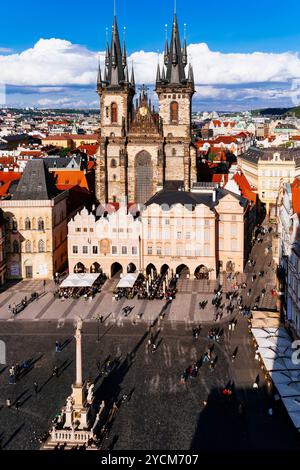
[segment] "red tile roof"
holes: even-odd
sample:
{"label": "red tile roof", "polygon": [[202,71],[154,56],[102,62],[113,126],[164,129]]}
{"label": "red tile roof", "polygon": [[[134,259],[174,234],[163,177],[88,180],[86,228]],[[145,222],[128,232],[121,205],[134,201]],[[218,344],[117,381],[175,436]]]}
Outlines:
{"label": "red tile roof", "polygon": [[242,196],[255,204],[257,200],[257,195],[253,192],[249,183],[247,179],[243,173],[239,172],[240,173],[235,173],[233,177],[234,180],[238,185],[240,189]]}
{"label": "red tile roof", "polygon": [[99,147],[99,145],[97,144],[84,144],[80,146],[79,145],[78,149],[83,152],[87,154],[89,156],[95,156]]}

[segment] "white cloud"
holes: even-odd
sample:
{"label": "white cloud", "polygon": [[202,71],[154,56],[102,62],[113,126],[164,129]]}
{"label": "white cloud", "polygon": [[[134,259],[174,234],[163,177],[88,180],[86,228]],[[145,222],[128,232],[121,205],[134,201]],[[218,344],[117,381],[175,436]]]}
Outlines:
{"label": "white cloud", "polygon": [[[29,86],[55,86],[94,85],[96,80],[97,59],[98,54],[82,46],[74,44],[66,40],[53,38],[51,39],[41,39],[31,48],[26,50],[19,54],[0,55],[0,80],[8,85]],[[300,60],[298,54],[290,52],[280,53],[270,53],[256,52],[247,54],[237,53],[224,53],[211,51],[206,43],[190,44],[188,51],[193,64],[196,83],[207,85],[259,83],[264,82],[287,82],[300,77]],[[129,58],[129,63],[134,62],[137,83],[154,83],[157,64],[157,52],[136,51]],[[104,60],[104,52],[100,53],[102,65]],[[162,54],[159,60],[162,64]]]}
{"label": "white cloud", "polygon": [[[298,54],[290,52],[280,53],[270,53],[256,52],[247,54],[241,53],[224,53],[211,51],[206,43],[190,44],[188,50],[194,69],[195,81],[197,85],[194,100],[194,107],[200,102],[202,107],[210,103],[218,105],[225,103],[233,108],[254,103],[290,105],[300,102],[300,59]],[[90,51],[85,47],[63,39],[51,38],[53,39],[41,39],[31,48],[17,54],[0,47],[0,82],[10,86],[9,101],[14,104],[20,104],[22,90],[30,95],[25,102],[44,107],[59,106],[97,107],[99,103],[95,97],[98,55],[100,55],[103,70],[105,52]],[[134,62],[136,82],[154,85],[158,58],[157,53],[140,50],[131,54],[128,59],[129,69]],[[162,66],[163,57],[160,53],[159,60]],[[41,98],[41,94],[47,94],[47,98]],[[12,100],[15,92],[15,101]]]}

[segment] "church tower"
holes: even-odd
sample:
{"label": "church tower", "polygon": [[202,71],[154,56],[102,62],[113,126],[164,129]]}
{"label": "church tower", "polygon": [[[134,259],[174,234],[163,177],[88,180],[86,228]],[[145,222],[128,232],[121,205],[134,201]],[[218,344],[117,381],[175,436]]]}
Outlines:
{"label": "church tower", "polygon": [[186,68],[188,64],[186,38],[182,48],[181,43],[176,12],[174,14],[171,41],[166,40],[164,55],[164,64],[162,70],[158,64],[156,83],[156,91],[159,101],[159,114],[163,124],[163,135],[165,139],[165,181],[183,181],[185,191],[189,190],[196,181],[196,151],[194,147],[191,143],[191,127],[192,97],[195,92],[193,70],[190,64],[186,75]]}
{"label": "church tower", "polygon": [[120,40],[116,16],[115,14],[112,31],[111,45],[106,44],[106,52],[104,73],[103,75],[99,64],[97,84],[97,91],[100,97],[100,121],[101,125],[100,134],[100,147],[97,162],[96,189],[97,199],[101,202],[114,202],[119,194],[125,195],[127,191],[125,187],[127,179],[126,135],[128,131],[129,124],[132,118],[133,100],[135,93],[135,87],[134,72],[132,68],[131,79],[129,79],[125,39],[121,50]]}

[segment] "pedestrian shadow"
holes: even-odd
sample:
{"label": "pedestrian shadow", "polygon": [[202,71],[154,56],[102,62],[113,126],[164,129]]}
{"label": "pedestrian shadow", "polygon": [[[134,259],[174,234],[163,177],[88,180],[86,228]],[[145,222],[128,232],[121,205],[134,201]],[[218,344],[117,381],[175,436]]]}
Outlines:
{"label": "pedestrian shadow", "polygon": [[17,402],[19,402],[22,397],[27,394],[28,391],[29,393],[29,389],[28,389],[24,391],[14,400],[14,403],[13,401],[12,406],[15,406]]}
{"label": "pedestrian shadow", "polygon": [[22,423],[14,432],[9,438],[3,445],[3,449],[8,446],[17,435],[21,431],[25,424],[26,423]]}
{"label": "pedestrian shadow", "polygon": [[69,337],[71,338],[66,339],[61,345],[60,349],[61,351],[65,349],[73,340],[73,337]]}
{"label": "pedestrian shadow", "polygon": [[66,360],[60,367],[59,365],[59,370],[57,376],[58,377],[60,377],[70,366],[73,362],[73,360]]}
{"label": "pedestrian shadow", "polygon": [[111,312],[103,319],[103,324],[107,319],[108,321],[108,319],[112,314],[112,312]]}
{"label": "pedestrian shadow", "polygon": [[119,438],[118,434],[117,436],[116,434],[113,438],[111,443],[108,448],[108,451],[110,451],[114,450],[114,448]]}
{"label": "pedestrian shadow", "polygon": [[160,338],[160,339],[156,346],[156,351],[158,349],[161,344],[163,340],[163,338]]}

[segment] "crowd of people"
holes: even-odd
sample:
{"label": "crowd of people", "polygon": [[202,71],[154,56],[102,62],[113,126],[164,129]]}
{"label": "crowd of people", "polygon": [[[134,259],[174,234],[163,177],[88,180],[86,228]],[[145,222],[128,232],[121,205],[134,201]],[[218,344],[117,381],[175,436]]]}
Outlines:
{"label": "crowd of people", "polygon": [[169,279],[166,273],[159,275],[154,270],[151,275],[145,276],[142,274],[140,274],[135,283],[133,287],[129,288],[119,288],[114,294],[115,300],[119,300],[124,297],[128,299],[133,299],[136,295],[138,299],[145,299],[152,300],[156,299],[165,300],[172,300],[175,298],[177,290],[176,287],[178,277],[173,276]]}

